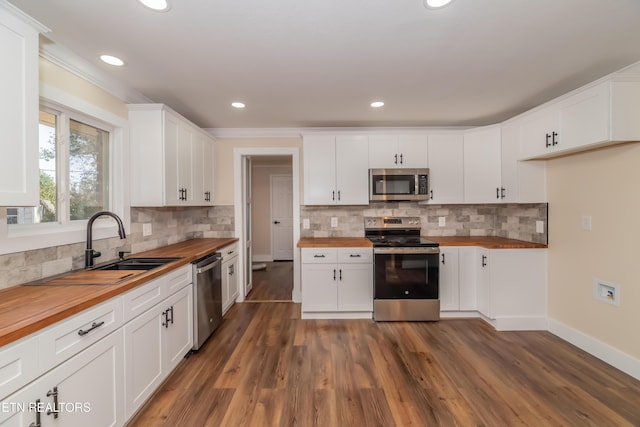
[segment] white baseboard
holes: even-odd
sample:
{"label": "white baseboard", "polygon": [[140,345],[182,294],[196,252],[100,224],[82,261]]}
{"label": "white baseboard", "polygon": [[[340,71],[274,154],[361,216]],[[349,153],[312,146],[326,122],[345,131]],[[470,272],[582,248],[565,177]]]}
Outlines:
{"label": "white baseboard", "polygon": [[556,320],[548,318],[548,331],[574,345],[620,370],[633,377],[640,380],[640,360],[637,359],[607,344]]}
{"label": "white baseboard", "polygon": [[515,331],[538,330],[548,330],[548,322],[546,316],[516,316],[512,317],[498,317],[491,322],[497,331]]}
{"label": "white baseboard", "polygon": [[482,316],[476,311],[441,311],[440,314],[441,319],[453,319],[474,318],[478,318]]}
{"label": "white baseboard", "polygon": [[301,319],[373,319],[373,312],[301,312]]}
{"label": "white baseboard", "polygon": [[273,262],[273,257],[269,254],[264,255],[252,254],[252,261],[255,262]]}

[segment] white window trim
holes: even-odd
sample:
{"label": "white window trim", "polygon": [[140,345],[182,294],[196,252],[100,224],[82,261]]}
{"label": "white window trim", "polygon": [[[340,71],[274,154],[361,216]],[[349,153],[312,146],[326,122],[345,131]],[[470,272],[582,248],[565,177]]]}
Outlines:
{"label": "white window trim", "polygon": [[[84,117],[93,118],[93,123],[107,125],[111,134],[110,157],[110,210],[118,215],[123,221],[127,234],[130,234],[130,199],[128,187],[123,184],[129,180],[129,125],[127,119],[98,107],[85,100],[72,95],[52,86],[41,84],[40,89],[41,104],[55,108],[56,104],[67,110],[72,110]],[[64,224],[41,224],[12,229],[10,234],[6,219],[6,207],[0,210],[0,254],[4,254],[84,242],[86,241],[86,227],[87,221],[71,221]],[[117,237],[117,227],[114,221],[107,218],[95,222],[93,236],[94,240]]]}

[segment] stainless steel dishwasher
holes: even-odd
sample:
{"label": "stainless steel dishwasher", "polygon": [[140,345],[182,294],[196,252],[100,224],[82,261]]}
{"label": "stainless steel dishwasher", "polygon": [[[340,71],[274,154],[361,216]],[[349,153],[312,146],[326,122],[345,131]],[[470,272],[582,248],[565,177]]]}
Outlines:
{"label": "stainless steel dishwasher", "polygon": [[206,340],[222,322],[222,301],[221,278],[221,256],[218,252],[202,258],[193,263],[193,298],[194,308],[193,312],[194,316],[193,327],[194,338],[193,343],[193,350],[198,350]]}

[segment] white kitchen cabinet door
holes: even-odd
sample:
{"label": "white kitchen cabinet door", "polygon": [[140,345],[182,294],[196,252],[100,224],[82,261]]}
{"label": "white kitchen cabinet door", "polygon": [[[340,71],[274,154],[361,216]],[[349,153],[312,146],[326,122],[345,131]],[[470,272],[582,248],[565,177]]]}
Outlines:
{"label": "white kitchen cabinet door", "polygon": [[214,164],[215,160],[214,153],[214,142],[211,138],[201,137],[202,143],[202,153],[201,157],[202,163],[202,189],[204,198],[203,203],[205,205],[214,205]]}
{"label": "white kitchen cabinet door", "polygon": [[373,267],[371,263],[367,264],[342,264],[338,265],[337,307],[338,311],[362,311],[369,312],[373,311]]}
{"label": "white kitchen cabinet door", "polygon": [[398,135],[371,135],[369,138],[369,168],[395,168],[399,167],[398,162]]}
{"label": "white kitchen cabinet door", "polygon": [[125,325],[123,329],[125,340],[125,402],[127,419],[131,417],[137,410],[151,395],[164,380],[163,367],[163,337],[165,328],[162,324],[164,319],[162,313],[165,309],[163,303],[145,312]]}
{"label": "white kitchen cabinet door", "polygon": [[44,405],[51,402],[46,396],[47,391],[46,386],[38,382],[27,385],[4,399],[0,401],[0,427],[7,427],[44,426],[47,416],[44,412],[38,413],[34,408],[40,405]]}
{"label": "white kitchen cabinet door", "polygon": [[38,40],[39,31],[0,5],[0,52],[2,52],[2,64],[0,71],[0,139],[6,147],[0,157],[0,206],[35,206],[39,205],[38,122],[39,101],[38,62],[39,47]]}
{"label": "white kitchen cabinet door", "polygon": [[304,185],[304,205],[331,205],[336,203],[336,148],[334,136],[305,136],[303,143]]}
{"label": "white kitchen cabinet door", "polygon": [[221,268],[222,280],[222,306],[223,314],[227,312],[230,307],[232,306],[239,294],[239,277],[237,273],[238,272],[239,260],[238,256],[234,256],[223,260]]}
{"label": "white kitchen cabinet door", "polygon": [[493,320],[492,303],[491,270],[493,267],[491,264],[490,250],[482,248],[478,248],[476,261],[477,271],[477,284],[477,308],[480,313]]}
{"label": "white kitchen cabinet door", "polygon": [[229,279],[228,284],[228,288],[229,298],[232,305],[239,295],[240,290],[239,289],[240,282],[239,279],[239,257],[235,255],[229,262],[228,267]]}
{"label": "white kitchen cabinet door", "polygon": [[165,368],[164,366],[165,376],[169,374],[193,347],[193,313],[192,284],[177,292],[162,303],[165,310],[168,310],[168,324],[165,328],[164,335]]}
{"label": "white kitchen cabinet door", "polygon": [[501,202],[503,192],[501,182],[501,127],[492,127],[467,132],[464,136],[464,197],[465,203],[494,203]]}
{"label": "white kitchen cabinet door", "polygon": [[15,391],[35,378],[46,370],[41,368],[38,341],[38,336],[30,336],[19,340],[6,346],[0,347],[0,399]]}
{"label": "white kitchen cabinet door", "polygon": [[398,147],[399,167],[404,168],[428,168],[428,137],[425,135],[400,135],[398,138]]}
{"label": "white kitchen cabinet door", "polygon": [[164,118],[164,155],[165,169],[164,174],[165,180],[164,193],[164,204],[169,205],[178,205],[181,201],[180,199],[181,195],[180,191],[182,183],[180,173],[181,161],[184,157],[182,146],[180,140],[182,135],[180,122],[177,117],[165,111]]}
{"label": "white kitchen cabinet door", "polygon": [[336,311],[338,306],[337,293],[337,275],[338,273],[336,264],[303,264],[301,270],[302,295],[301,312],[329,312]]}
{"label": "white kitchen cabinet door", "polygon": [[428,167],[427,154],[427,147],[428,139],[426,135],[371,135],[369,138],[369,168],[424,168]]}
{"label": "white kitchen cabinet door", "polygon": [[552,152],[560,142],[562,137],[559,133],[560,129],[559,122],[559,113],[557,105],[551,104],[536,111],[527,114],[518,119],[521,123],[521,138],[520,153],[519,160],[525,160],[540,157]]}
{"label": "white kitchen cabinet door", "polygon": [[435,204],[452,204],[464,202],[463,157],[463,135],[450,134],[452,135],[430,135],[428,139],[429,183],[431,196],[430,203]]}
{"label": "white kitchen cabinet door", "polygon": [[459,308],[463,311],[474,311],[478,309],[477,292],[477,275],[478,266],[477,262],[478,254],[477,255],[478,248],[474,247],[458,247],[459,278]]}
{"label": "white kitchen cabinet door", "polygon": [[501,174],[502,188],[504,188],[504,198],[501,200],[506,203],[543,203],[547,201],[546,196],[546,163],[542,161],[530,160],[532,161],[518,161],[521,136],[521,125],[519,121],[513,121],[502,126],[502,161]]}
{"label": "white kitchen cabinet door", "polygon": [[459,280],[458,251],[458,247],[447,247],[441,246],[440,249],[439,289],[440,311],[456,311],[460,310]]}
{"label": "white kitchen cabinet door", "polygon": [[338,136],[336,139],[336,174],[337,204],[348,205],[368,205],[369,201],[368,146],[368,136]]}
{"label": "white kitchen cabinet door", "polygon": [[609,140],[610,134],[610,88],[611,83],[604,82],[600,84],[580,92],[559,103],[560,128],[558,144],[553,149],[562,151],[569,150],[581,146],[586,146],[596,143]]}

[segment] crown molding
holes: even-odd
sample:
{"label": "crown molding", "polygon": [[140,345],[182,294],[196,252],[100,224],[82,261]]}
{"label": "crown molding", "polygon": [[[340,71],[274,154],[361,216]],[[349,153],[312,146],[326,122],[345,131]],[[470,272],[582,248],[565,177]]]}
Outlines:
{"label": "crown molding", "polygon": [[125,85],[120,81],[79,56],[69,49],[59,44],[51,37],[47,37],[49,40],[40,43],[40,57],[72,73],[106,91],[126,103],[152,103],[155,102],[139,92]]}
{"label": "crown molding", "polygon": [[23,11],[7,1],[8,0],[0,0],[0,7],[6,10],[10,13],[16,17],[34,28],[41,33],[49,33],[51,30],[47,27],[41,23],[25,13]]}
{"label": "crown molding", "polygon": [[473,127],[332,127],[286,128],[208,128],[204,130],[214,137],[219,138],[299,138],[307,134],[347,134],[370,135],[391,134],[395,135],[412,134],[412,135],[419,134],[450,133],[459,132],[475,128]]}

